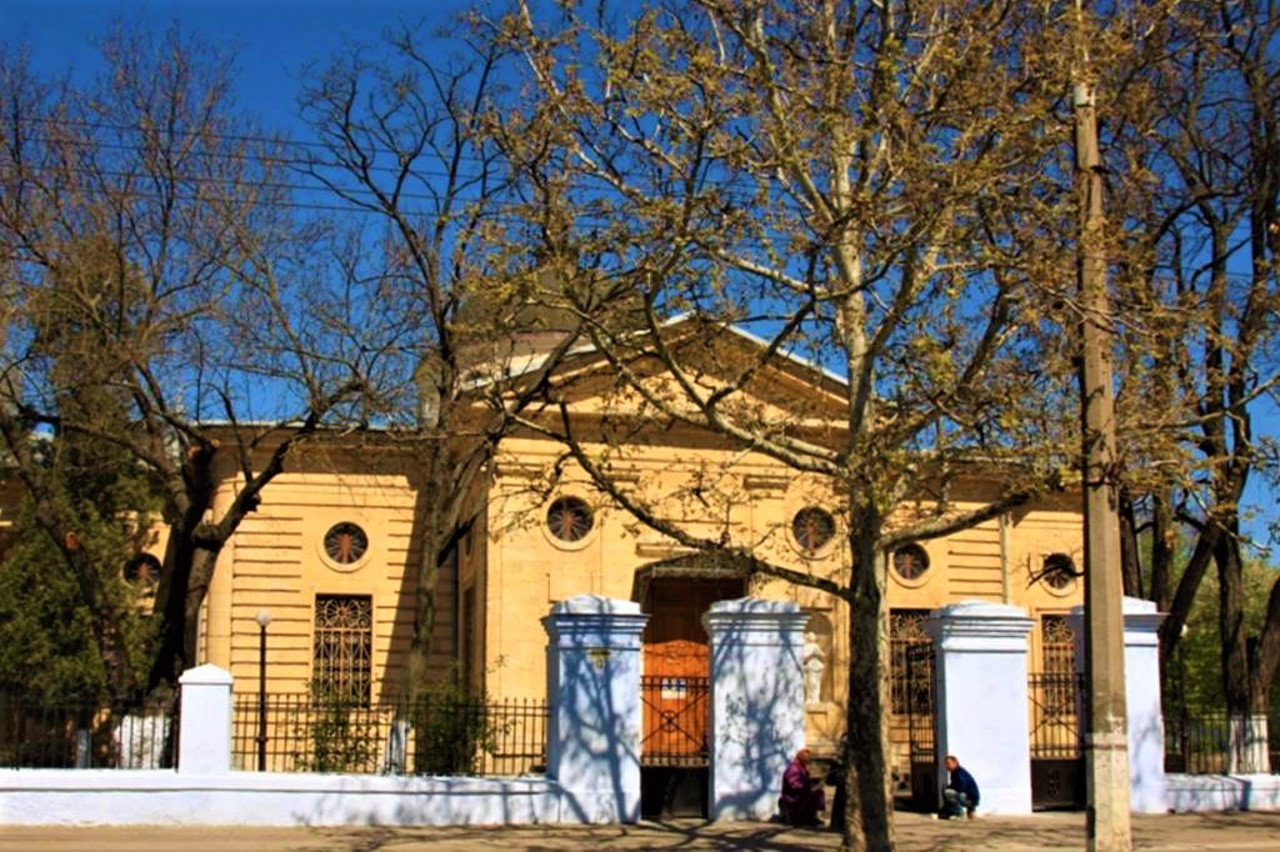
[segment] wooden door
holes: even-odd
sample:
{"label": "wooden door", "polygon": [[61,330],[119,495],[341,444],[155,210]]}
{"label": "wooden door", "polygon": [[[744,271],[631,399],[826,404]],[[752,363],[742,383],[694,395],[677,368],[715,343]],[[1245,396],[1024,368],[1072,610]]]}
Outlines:
{"label": "wooden door", "polygon": [[642,749],[642,762],[651,765],[685,766],[706,764],[710,711],[709,681],[711,652],[701,618],[715,601],[742,596],[744,583],[738,579],[661,578],[651,581],[642,608],[651,616],[644,635],[644,674],[642,688],[645,716],[645,736]]}

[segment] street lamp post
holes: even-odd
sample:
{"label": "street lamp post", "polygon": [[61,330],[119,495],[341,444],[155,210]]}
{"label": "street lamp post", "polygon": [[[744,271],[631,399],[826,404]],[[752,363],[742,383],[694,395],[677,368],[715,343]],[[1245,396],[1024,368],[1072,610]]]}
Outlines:
{"label": "street lamp post", "polygon": [[267,637],[267,627],[271,620],[269,611],[263,610],[258,613],[256,620],[260,628],[259,665],[259,682],[258,735],[257,739],[258,747],[258,771],[266,771],[267,717],[266,657]]}

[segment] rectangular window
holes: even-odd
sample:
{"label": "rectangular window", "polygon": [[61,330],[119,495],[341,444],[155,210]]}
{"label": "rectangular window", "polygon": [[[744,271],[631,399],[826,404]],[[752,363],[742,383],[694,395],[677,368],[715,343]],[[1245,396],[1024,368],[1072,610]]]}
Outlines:
{"label": "rectangular window", "polygon": [[1041,620],[1041,653],[1044,695],[1041,700],[1048,715],[1053,718],[1073,716],[1077,710],[1076,646],[1074,633],[1066,616],[1060,615],[1042,615]]}
{"label": "rectangular window", "polygon": [[1065,615],[1043,615],[1041,619],[1041,640],[1042,670],[1044,674],[1069,676],[1074,675],[1076,670],[1075,651],[1075,635]]}
{"label": "rectangular window", "polygon": [[361,706],[369,706],[372,681],[372,597],[365,595],[316,595],[313,652],[313,688],[318,698],[348,702]]}
{"label": "rectangular window", "polygon": [[932,676],[932,641],[924,626],[930,615],[930,609],[895,609],[890,612],[890,637],[891,655],[890,664],[892,713],[904,715],[913,712],[930,713],[929,689]]}

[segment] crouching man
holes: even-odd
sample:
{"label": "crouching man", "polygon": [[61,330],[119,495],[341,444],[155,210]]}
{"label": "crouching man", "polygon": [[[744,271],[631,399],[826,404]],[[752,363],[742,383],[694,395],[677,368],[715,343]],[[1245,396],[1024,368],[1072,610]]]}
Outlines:
{"label": "crouching man", "polygon": [[945,757],[947,773],[947,784],[943,792],[943,805],[937,816],[941,819],[948,819],[964,815],[971,820],[980,800],[979,788],[973,776],[959,764],[958,759],[951,754]]}

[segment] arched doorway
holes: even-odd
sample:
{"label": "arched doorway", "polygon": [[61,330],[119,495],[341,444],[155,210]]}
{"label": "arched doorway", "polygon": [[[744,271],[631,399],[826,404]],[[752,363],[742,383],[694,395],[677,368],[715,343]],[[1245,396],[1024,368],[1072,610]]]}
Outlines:
{"label": "arched doorway", "polygon": [[695,556],[650,565],[637,571],[633,586],[633,598],[650,617],[643,637],[644,659],[641,683],[644,721],[641,749],[642,785],[642,811],[651,816],[704,815],[710,727],[710,648],[702,617],[716,601],[744,597],[747,581],[707,557]]}

